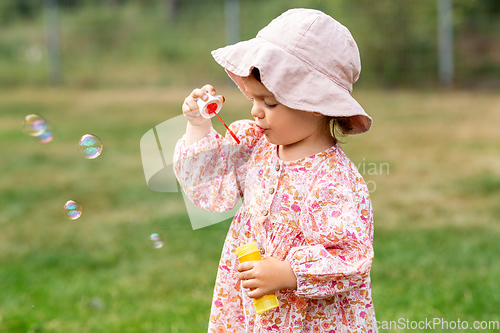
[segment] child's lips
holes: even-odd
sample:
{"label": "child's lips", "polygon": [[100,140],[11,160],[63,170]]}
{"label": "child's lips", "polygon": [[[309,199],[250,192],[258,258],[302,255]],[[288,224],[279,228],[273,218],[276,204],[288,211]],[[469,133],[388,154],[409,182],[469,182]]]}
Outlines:
{"label": "child's lips", "polygon": [[260,131],[264,132],[268,129],[266,128],[264,128],[258,125],[256,126],[258,126]]}

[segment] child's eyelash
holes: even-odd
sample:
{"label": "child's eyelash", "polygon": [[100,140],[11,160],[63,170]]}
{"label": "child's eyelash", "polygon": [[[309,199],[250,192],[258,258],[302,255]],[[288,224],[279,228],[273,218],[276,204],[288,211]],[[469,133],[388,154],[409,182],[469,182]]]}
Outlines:
{"label": "child's eyelash", "polygon": [[[279,104],[276,104],[270,105],[265,102],[266,101],[263,101],[264,105],[268,108],[273,108],[277,106]],[[250,101],[253,102],[256,100],[253,98],[251,98]]]}

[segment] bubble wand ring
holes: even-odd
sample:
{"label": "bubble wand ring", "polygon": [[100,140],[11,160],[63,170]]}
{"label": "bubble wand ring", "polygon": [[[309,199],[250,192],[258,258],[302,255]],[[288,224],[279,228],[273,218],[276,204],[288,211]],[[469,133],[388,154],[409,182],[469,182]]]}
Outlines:
{"label": "bubble wand ring", "polygon": [[236,136],[229,128],[221,118],[218,114],[222,107],[222,102],[218,98],[211,95],[206,92],[208,96],[207,102],[198,97],[196,100],[200,111],[201,116],[208,119],[214,116],[218,116],[217,117],[235,140],[237,144],[240,144],[240,140]]}

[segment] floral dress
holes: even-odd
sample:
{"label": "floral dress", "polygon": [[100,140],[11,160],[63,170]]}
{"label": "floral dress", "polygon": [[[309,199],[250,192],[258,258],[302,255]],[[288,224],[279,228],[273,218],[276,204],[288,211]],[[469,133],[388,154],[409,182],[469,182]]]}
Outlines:
{"label": "floral dress", "polygon": [[[238,146],[230,136],[222,137],[213,128],[207,136],[187,147],[182,137],[177,144],[174,155],[174,170],[177,178],[187,195],[197,206],[212,212],[229,211],[242,198],[243,202],[231,224],[223,248],[214,291],[208,332],[377,332],[371,293],[370,270],[373,257],[373,212],[366,184],[355,166],[337,144],[317,154],[293,161],[283,161],[277,156],[278,146],[270,143],[252,120],[241,120],[231,124],[231,129],[242,142]],[[236,268],[239,262],[234,249],[253,240],[257,242],[263,257],[269,256],[289,262],[297,278],[297,290],[283,289],[275,293],[280,303],[279,307],[257,315],[251,298],[244,293]]]}

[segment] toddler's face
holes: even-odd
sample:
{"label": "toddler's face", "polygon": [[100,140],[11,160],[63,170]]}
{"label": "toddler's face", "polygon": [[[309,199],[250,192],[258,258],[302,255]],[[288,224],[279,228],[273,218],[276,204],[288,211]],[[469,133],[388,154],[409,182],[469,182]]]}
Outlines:
{"label": "toddler's face", "polygon": [[292,109],[278,102],[270,91],[252,75],[243,79],[245,88],[253,99],[253,106],[251,112],[258,126],[264,129],[264,133],[268,141],[274,144],[286,146],[293,145],[313,145],[317,144],[318,140],[324,140],[324,132],[320,131],[320,122],[324,116],[319,113],[308,112]]}

